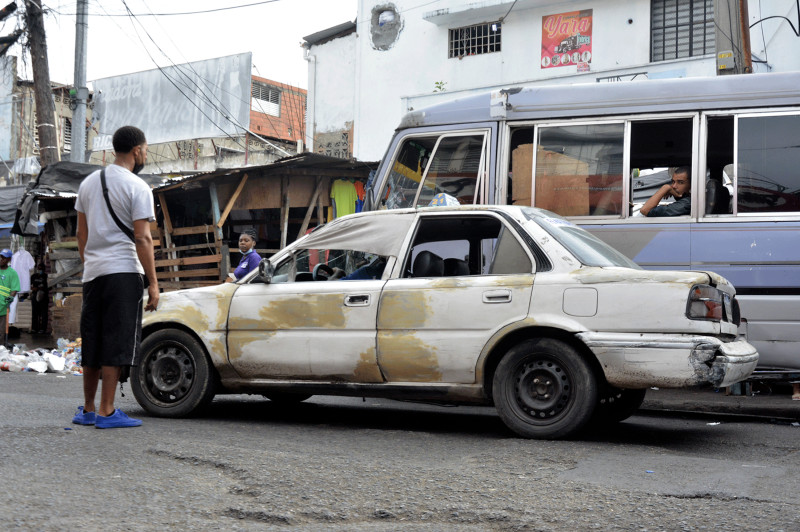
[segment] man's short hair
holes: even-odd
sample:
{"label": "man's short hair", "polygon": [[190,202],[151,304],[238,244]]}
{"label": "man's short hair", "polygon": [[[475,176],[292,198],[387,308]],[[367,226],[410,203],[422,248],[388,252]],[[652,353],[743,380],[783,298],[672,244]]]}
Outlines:
{"label": "man's short hair", "polygon": [[135,147],[146,143],[145,135],[143,131],[133,126],[123,126],[114,133],[112,141],[115,153],[130,153]]}
{"label": "man's short hair", "polygon": [[678,174],[686,174],[687,176],[691,176],[691,171],[689,167],[687,166],[681,166],[683,167],[679,167],[674,170],[673,175]]}

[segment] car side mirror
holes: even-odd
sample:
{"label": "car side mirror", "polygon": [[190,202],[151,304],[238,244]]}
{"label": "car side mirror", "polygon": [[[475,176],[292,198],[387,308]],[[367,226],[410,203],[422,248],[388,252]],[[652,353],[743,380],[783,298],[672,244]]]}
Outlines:
{"label": "car side mirror", "polygon": [[270,261],[270,260],[265,258],[260,261],[258,268],[258,275],[261,280],[266,284],[272,283],[271,282],[275,272],[275,267]]}

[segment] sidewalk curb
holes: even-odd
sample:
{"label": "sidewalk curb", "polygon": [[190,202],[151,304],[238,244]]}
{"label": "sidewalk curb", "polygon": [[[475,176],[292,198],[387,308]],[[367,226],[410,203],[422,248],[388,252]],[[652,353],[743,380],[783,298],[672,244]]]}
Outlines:
{"label": "sidewalk curb", "polygon": [[800,401],[792,401],[791,395],[727,395],[722,391],[716,392],[711,389],[694,390],[674,389],[663,390],[659,389],[649,389],[640,410],[646,411],[684,413],[708,415],[720,415],[782,420],[791,422],[800,420]]}

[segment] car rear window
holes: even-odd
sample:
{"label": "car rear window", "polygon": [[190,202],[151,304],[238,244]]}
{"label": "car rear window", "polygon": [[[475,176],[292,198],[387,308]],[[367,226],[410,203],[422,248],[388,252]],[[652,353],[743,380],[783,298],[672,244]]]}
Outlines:
{"label": "car rear window", "polygon": [[580,227],[554,213],[545,210],[523,209],[524,214],[528,220],[535,222],[566,248],[583,264],[587,266],[604,267],[623,267],[637,269],[641,269],[638,265],[623,254]]}

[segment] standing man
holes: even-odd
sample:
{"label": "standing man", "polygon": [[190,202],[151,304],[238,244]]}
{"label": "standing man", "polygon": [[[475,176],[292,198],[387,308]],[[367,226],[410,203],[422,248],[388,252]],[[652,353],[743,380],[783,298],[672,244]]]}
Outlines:
{"label": "standing man", "polygon": [[[130,418],[114,406],[116,386],[124,366],[135,365],[140,345],[143,298],[143,274],[149,282],[147,303],[143,310],[155,311],[159,300],[159,290],[156,276],[153,244],[150,232],[150,222],[155,219],[152,193],[148,185],[136,175],[145,166],[147,145],[144,133],[136,127],[124,126],[113,134],[114,163],[103,170],[92,173],[80,185],[75,207],[78,212],[77,236],[80,255],[83,262],[83,299],[81,321],[84,405],[77,408],[73,423],[104,428],[132,427],[141,425],[141,420]],[[99,410],[95,406],[95,397],[101,375],[102,383]]]}
{"label": "standing man", "polygon": [[20,289],[20,282],[17,272],[9,266],[13,254],[10,249],[3,249],[0,252],[0,346],[6,346],[8,324],[7,317],[8,309],[15,296]]}

